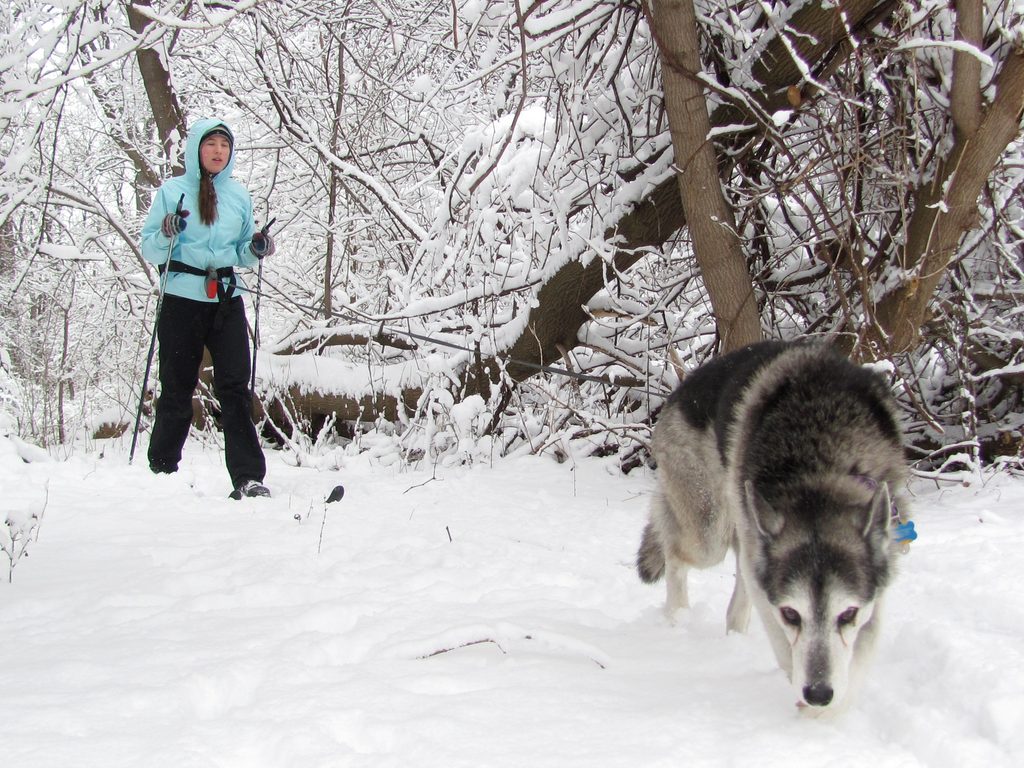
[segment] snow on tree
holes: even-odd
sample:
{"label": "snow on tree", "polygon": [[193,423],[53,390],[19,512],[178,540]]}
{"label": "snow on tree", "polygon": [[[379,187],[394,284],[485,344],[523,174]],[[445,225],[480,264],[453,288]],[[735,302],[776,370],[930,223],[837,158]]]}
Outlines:
{"label": "snow on tree", "polygon": [[[241,179],[253,193],[260,224],[274,217],[280,253],[264,266],[258,391],[266,432],[301,452],[377,425],[411,458],[431,455],[457,461],[524,448],[543,450],[577,439],[632,460],[660,403],[686,369],[724,347],[758,337],[818,334],[833,338],[859,360],[884,361],[905,406],[914,455],[936,468],[1020,455],[1021,110],[1024,105],[1024,44],[1020,6],[991,0],[794,2],[468,0],[444,4],[238,1],[209,6],[162,2],[75,2],[48,7],[17,0],[0,13],[0,144],[7,159],[0,174],[0,316],[26,431],[51,443],[129,411],[151,317],[155,276],[138,257],[137,232],[151,190],[180,163],[181,136],[190,120],[215,112],[236,125]],[[71,248],[100,260],[56,260],[59,248]]]}

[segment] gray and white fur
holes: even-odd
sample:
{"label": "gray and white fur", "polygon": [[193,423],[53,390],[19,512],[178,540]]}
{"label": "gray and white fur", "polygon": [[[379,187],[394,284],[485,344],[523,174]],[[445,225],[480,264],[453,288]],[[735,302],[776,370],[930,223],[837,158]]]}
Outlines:
{"label": "gray and white fur", "polygon": [[890,521],[904,503],[897,495],[905,486],[905,464],[893,398],[883,378],[868,369],[854,365],[826,345],[808,342],[763,342],[714,359],[691,373],[665,404],[654,433],[653,450],[658,467],[658,487],[636,560],[641,580],[651,583],[665,576],[667,584],[666,612],[671,616],[688,605],[687,573],[690,568],[708,568],[721,562],[731,547],[736,553],[738,575],[727,613],[727,631],[746,631],[752,602],[760,615],[781,668],[787,673],[798,697],[797,705],[818,713],[839,709],[848,702],[878,630],[882,596],[891,579],[896,547],[890,536]]}

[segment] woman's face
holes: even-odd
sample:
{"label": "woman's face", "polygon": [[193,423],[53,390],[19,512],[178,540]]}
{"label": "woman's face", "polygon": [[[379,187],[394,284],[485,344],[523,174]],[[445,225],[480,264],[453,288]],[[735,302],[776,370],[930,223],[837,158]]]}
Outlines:
{"label": "woman's face", "polygon": [[213,134],[203,140],[200,146],[200,161],[204,170],[211,174],[217,174],[225,168],[230,158],[231,152],[231,144],[223,134]]}

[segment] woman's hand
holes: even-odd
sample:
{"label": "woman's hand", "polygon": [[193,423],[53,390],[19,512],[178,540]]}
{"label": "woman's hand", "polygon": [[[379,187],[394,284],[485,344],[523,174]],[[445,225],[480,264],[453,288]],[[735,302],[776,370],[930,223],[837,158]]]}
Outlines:
{"label": "woman's hand", "polygon": [[161,231],[166,237],[171,238],[176,236],[186,229],[187,223],[186,219],[189,215],[189,210],[180,210],[177,212],[167,214],[164,218],[161,225]]}
{"label": "woman's hand", "polygon": [[273,237],[261,231],[253,234],[249,247],[253,255],[260,259],[273,255],[275,251],[275,245]]}

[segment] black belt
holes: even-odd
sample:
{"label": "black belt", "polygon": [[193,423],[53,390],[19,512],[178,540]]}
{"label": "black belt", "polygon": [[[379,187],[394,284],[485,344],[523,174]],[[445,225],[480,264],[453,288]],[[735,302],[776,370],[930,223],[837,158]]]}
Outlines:
{"label": "black belt", "polygon": [[[207,278],[206,286],[208,298],[214,298],[214,294],[210,290],[212,285],[216,286],[216,297],[223,302],[233,297],[236,285],[236,280],[233,267],[211,268],[204,270],[177,260],[171,260],[167,266],[167,271],[174,273],[184,273]],[[230,278],[227,286],[222,282],[222,278]],[[164,266],[160,266],[159,270],[162,275],[164,271]]]}

